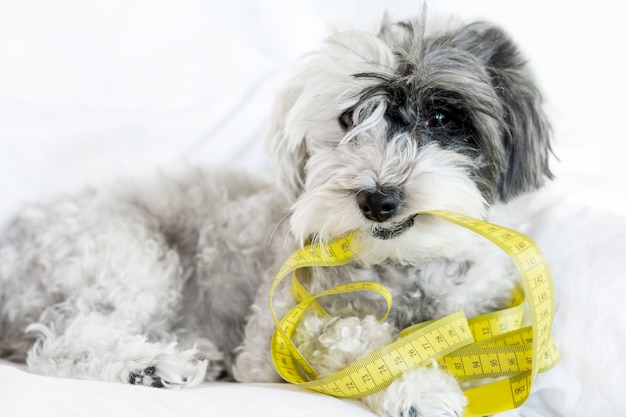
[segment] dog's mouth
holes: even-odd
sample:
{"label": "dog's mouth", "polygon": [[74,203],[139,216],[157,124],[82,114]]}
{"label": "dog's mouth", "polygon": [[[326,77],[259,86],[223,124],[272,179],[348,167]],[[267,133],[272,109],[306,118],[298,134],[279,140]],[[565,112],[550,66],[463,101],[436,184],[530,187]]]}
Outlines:
{"label": "dog's mouth", "polygon": [[403,221],[395,224],[390,227],[385,227],[378,225],[373,227],[371,233],[373,237],[379,239],[383,240],[387,240],[392,239],[399,236],[414,225],[414,220],[417,215],[418,214],[414,214]]}

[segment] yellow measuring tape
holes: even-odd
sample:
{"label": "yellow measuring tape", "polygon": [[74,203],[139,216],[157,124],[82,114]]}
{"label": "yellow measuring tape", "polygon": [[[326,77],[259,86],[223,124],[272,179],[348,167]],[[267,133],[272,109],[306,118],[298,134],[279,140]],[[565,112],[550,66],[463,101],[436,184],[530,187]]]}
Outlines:
{"label": "yellow measuring tape", "polygon": [[[467,320],[463,312],[458,312],[440,319],[412,326],[400,332],[396,341],[375,351],[366,357],[331,375],[320,378],[291,341],[299,323],[308,308],[314,308],[324,315],[316,300],[327,295],[358,291],[372,291],[378,293],[387,303],[387,311],[380,319],[384,319],[390,311],[392,300],[389,291],[381,284],[374,282],[353,282],[338,286],[313,296],[298,282],[295,271],[300,268],[315,266],[338,266],[352,262],[358,249],[358,236],[354,233],[323,246],[308,246],[292,254],[283,265],[273,282],[270,293],[270,307],[276,326],[271,349],[274,366],[284,380],[319,392],[343,398],[361,398],[384,389],[405,371],[430,364],[435,360],[459,380],[500,378],[464,392],[469,401],[463,417],[482,416],[517,408],[529,397],[532,383],[537,373],[548,370],[558,362],[559,354],[550,336],[554,310],[554,292],[550,269],[541,250],[532,239],[516,231],[455,213],[444,211],[427,211],[419,215],[433,215],[471,230],[493,242],[508,254],[520,274],[523,288],[515,290],[511,307]],[[273,293],[283,279],[293,271],[292,292],[298,304],[279,321],[273,309]],[[528,306],[531,326],[522,327],[525,301]]]}

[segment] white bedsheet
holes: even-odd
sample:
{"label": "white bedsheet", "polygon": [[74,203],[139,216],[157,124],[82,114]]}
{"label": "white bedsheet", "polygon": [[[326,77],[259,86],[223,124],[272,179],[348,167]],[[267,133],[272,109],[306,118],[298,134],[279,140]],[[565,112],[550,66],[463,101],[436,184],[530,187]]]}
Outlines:
{"label": "white bedsheet", "polygon": [[[343,0],[339,1],[95,0],[5,0],[0,3],[0,227],[10,219],[21,202],[123,175],[141,174],[182,162],[228,164],[266,171],[269,167],[261,146],[274,96],[296,67],[298,57],[315,47],[332,27],[349,24],[361,28],[374,28],[386,8],[396,18],[414,15],[422,8],[416,1]],[[540,377],[528,402],[510,415],[539,416],[626,416],[626,363],[622,352],[626,343],[626,322],[619,314],[626,288],[626,198],[621,150],[626,135],[619,128],[624,106],[619,101],[626,96],[620,56],[626,31],[617,8],[607,0],[581,5],[534,0],[522,2],[439,0],[428,3],[429,16],[438,17],[451,13],[465,20],[487,18],[507,28],[529,58],[545,96],[554,127],[557,179],[545,189],[516,202],[519,212],[529,219],[524,230],[539,242],[551,263],[556,286],[557,310],[554,336],[563,356],[561,365]],[[28,374],[20,367],[0,360],[0,416],[142,415],[217,416],[367,416],[372,414],[356,402],[335,399],[283,385],[206,384],[191,390],[174,392],[103,383],[47,378]]]}

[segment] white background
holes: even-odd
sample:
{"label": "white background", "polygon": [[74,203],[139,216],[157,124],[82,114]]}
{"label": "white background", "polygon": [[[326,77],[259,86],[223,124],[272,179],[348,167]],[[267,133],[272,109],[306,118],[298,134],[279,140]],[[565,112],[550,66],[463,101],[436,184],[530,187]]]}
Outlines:
{"label": "white background", "polygon": [[[297,66],[297,58],[314,48],[335,27],[375,28],[385,8],[398,19],[414,15],[422,9],[418,1],[348,0],[202,0],[1,0],[0,5],[0,227],[10,219],[22,202],[122,176],[144,174],[185,161],[209,164],[227,164],[268,171],[269,166],[261,148],[273,99]],[[626,416],[623,347],[626,343],[626,325],[620,312],[626,287],[624,278],[626,243],[626,193],[623,157],[626,88],[624,76],[626,25],[619,1],[568,1],[435,0],[428,3],[428,15],[434,19],[489,20],[507,29],[526,55],[545,98],[554,129],[554,151],[561,161],[554,164],[557,180],[520,209],[537,213],[531,232],[539,240],[553,267],[558,300],[555,338],[564,349],[562,365],[544,376],[526,416]],[[220,387],[188,394],[157,394],[149,390],[136,394],[125,387],[40,379],[0,366],[0,408],[14,414],[67,414],[66,406],[80,414],[111,415],[111,410],[150,410],[151,415],[168,415],[162,410],[177,410],[183,400],[188,407],[232,407]],[[292,403],[280,401],[287,416],[296,404],[303,415],[329,415],[311,404],[322,404],[317,396],[309,403],[292,395]],[[260,409],[243,400],[235,403],[243,416],[253,408],[258,415],[279,415],[276,409]],[[28,401],[36,390],[49,401]],[[291,388],[283,388],[272,395],[286,399]],[[339,405],[325,398],[330,410]],[[94,402],[106,403],[104,408],[93,407]],[[113,400],[123,394],[125,403]],[[355,408],[350,415],[364,415]],[[133,404],[136,395],[144,400]]]}

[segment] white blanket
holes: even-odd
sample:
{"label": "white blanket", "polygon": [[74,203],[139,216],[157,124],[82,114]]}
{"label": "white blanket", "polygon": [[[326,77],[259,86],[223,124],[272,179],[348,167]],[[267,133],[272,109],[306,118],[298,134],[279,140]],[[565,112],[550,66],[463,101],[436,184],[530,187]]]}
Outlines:
{"label": "white blanket", "polygon": [[[315,47],[335,27],[374,28],[386,8],[397,19],[417,14],[422,8],[416,1],[336,0],[235,1],[153,0],[6,0],[0,3],[0,227],[8,221],[24,201],[126,175],[142,174],[183,161],[206,164],[228,164],[265,171],[270,169],[261,147],[273,98],[296,67],[298,57]],[[533,0],[522,2],[436,0],[427,5],[432,18],[453,14],[466,22],[480,17],[503,25],[522,46],[545,96],[554,127],[557,179],[546,188],[514,203],[520,214],[529,219],[523,230],[537,240],[549,259],[555,280],[557,304],[554,337],[563,357],[560,366],[538,377],[531,399],[511,416],[626,416],[626,364],[622,352],[626,343],[626,322],[619,315],[626,288],[626,200],[621,150],[626,135],[620,129],[625,92],[620,54],[626,33],[620,14],[608,0],[581,5]],[[104,383],[40,377],[25,372],[22,367],[0,361],[0,414],[4,416],[132,415],[245,416],[372,416],[357,402],[331,398],[286,385],[205,384],[193,389],[175,392]]]}

